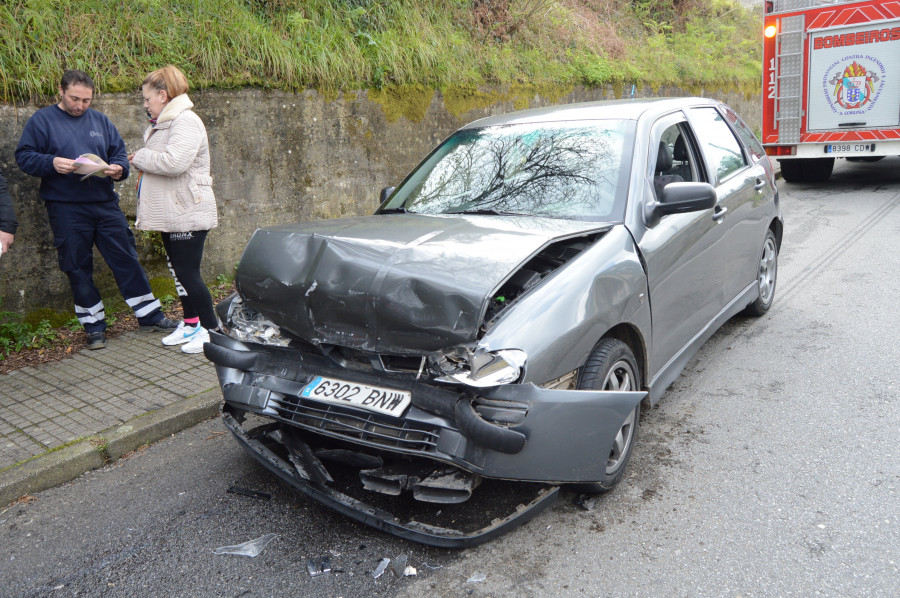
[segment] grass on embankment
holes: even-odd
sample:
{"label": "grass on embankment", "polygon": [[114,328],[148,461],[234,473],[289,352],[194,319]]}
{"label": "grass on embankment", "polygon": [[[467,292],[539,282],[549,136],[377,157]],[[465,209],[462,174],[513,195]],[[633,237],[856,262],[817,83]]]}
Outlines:
{"label": "grass on embankment", "polygon": [[0,6],[0,102],[21,103],[54,96],[62,69],[79,68],[93,74],[101,91],[133,91],[146,73],[168,63],[183,68],[194,86],[218,88],[256,86],[288,90],[373,88],[398,84],[420,84],[438,88],[490,84],[589,86],[613,83],[747,88],[759,85],[761,73],[761,9],[751,11],[730,0],[108,0],[73,3],[65,0],[8,0]]}

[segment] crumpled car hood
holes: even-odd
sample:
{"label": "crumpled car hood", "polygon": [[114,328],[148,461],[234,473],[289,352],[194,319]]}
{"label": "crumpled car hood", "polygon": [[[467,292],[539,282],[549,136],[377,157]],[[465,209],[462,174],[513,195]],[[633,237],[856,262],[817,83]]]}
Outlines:
{"label": "crumpled car hood", "polygon": [[236,285],[246,304],[291,333],[313,343],[334,344],[373,352],[416,355],[475,340],[482,319],[495,290],[525,261],[550,242],[608,228],[609,224],[514,216],[389,214],[277,226],[256,230],[244,252],[237,271]]}

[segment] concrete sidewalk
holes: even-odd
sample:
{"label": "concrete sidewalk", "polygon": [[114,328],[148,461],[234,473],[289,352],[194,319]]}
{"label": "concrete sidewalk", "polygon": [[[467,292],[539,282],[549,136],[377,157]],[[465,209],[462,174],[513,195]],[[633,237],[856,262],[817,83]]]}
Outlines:
{"label": "concrete sidewalk", "polygon": [[0,507],[23,495],[36,492],[68,481],[89,470],[114,461],[124,454],[216,415],[221,397],[214,368],[202,354],[186,355],[177,347],[166,347],[161,344],[164,333],[130,332],[108,341],[106,349],[93,351],[83,350],[71,358],[14,371],[7,375],[0,375]]}

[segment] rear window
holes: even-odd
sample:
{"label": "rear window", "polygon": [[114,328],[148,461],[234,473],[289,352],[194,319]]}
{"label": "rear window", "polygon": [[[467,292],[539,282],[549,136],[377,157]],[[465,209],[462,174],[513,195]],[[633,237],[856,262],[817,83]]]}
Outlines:
{"label": "rear window", "polygon": [[765,156],[765,152],[760,142],[754,133],[742,119],[731,109],[724,107],[725,117],[730,122],[750,154],[753,162],[757,162]]}
{"label": "rear window", "polygon": [[695,127],[704,154],[716,176],[717,184],[723,181],[736,172],[746,166],[746,162],[741,145],[719,112],[713,108],[695,108],[691,110],[695,117]]}

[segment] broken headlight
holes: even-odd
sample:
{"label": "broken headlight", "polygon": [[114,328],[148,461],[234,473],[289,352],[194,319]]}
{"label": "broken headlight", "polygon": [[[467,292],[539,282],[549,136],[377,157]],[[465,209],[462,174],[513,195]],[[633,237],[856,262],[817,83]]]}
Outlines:
{"label": "broken headlight", "polygon": [[464,361],[459,361],[448,358],[444,365],[452,367],[445,368],[446,375],[438,379],[440,381],[461,383],[469,386],[483,388],[516,382],[521,375],[522,369],[527,359],[526,352],[515,349],[508,349],[490,352],[478,353],[468,352]]}
{"label": "broken headlight", "polygon": [[237,340],[275,346],[289,346],[290,340],[282,336],[278,326],[257,312],[244,305],[241,296],[235,296],[228,306],[226,316],[223,323],[225,331],[228,335]]}

